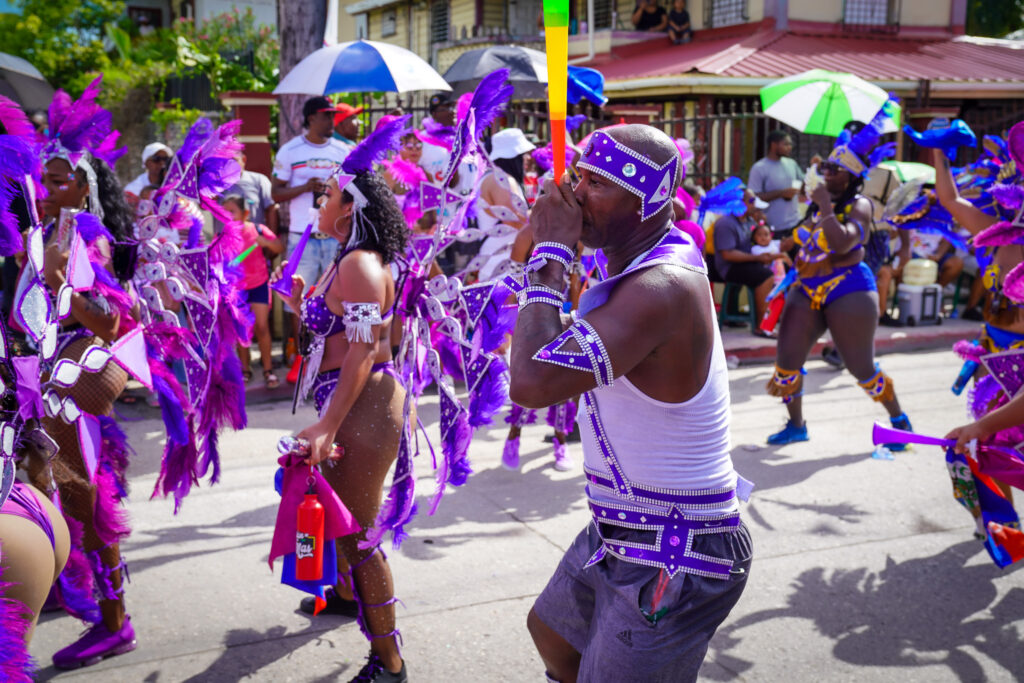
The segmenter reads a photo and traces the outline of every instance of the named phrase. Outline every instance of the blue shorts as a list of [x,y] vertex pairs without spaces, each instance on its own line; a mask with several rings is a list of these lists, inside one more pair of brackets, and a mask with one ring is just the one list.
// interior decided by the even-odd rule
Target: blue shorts
[[862,262],[855,265],[837,268],[830,274],[825,276],[802,278],[798,280],[797,290],[811,301],[814,309],[823,308],[841,297],[851,293],[861,291],[870,292],[877,291],[876,279],[870,268]]
[[247,290],[243,290],[245,301],[250,304],[269,304],[270,299],[269,288],[269,282],[267,281],[258,286]]

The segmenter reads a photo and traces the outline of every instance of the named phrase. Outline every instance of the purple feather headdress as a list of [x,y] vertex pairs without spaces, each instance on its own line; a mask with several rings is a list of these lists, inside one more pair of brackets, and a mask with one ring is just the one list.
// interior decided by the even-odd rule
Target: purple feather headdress
[[102,74],[90,83],[78,100],[74,100],[63,90],[57,90],[48,112],[48,140],[43,151],[43,159],[48,160],[56,157],[65,158],[74,168],[85,154],[91,154],[112,165],[125,152],[126,148],[114,149],[116,134],[112,129],[112,117],[109,111],[100,106],[98,102],[102,79]]
[[838,164],[853,174],[862,177],[866,175],[868,170],[893,154],[895,149],[894,143],[879,146],[886,122],[894,116],[898,103],[896,96],[890,93],[889,97],[869,123],[855,134],[845,129],[839,136],[835,147],[829,156],[829,161]]
[[406,114],[380,125],[350,152],[341,166],[341,171],[346,174],[356,175],[373,172],[374,164],[384,161],[389,153],[397,148],[404,133],[411,116]]
[[9,210],[16,193],[16,188],[24,183],[26,176],[33,178],[33,183],[39,175],[39,164],[37,151],[30,145],[29,138],[22,138],[12,135],[0,135],[0,256],[11,256],[24,250],[23,241],[20,232],[22,228],[18,223],[17,217]]
[[508,83],[509,70],[504,68],[495,70],[482,79],[473,92],[469,107],[470,114],[460,121],[456,132],[452,151],[444,178],[443,186],[449,186],[456,170],[466,156],[473,152],[480,134],[487,129],[505,108],[514,91],[514,87]]

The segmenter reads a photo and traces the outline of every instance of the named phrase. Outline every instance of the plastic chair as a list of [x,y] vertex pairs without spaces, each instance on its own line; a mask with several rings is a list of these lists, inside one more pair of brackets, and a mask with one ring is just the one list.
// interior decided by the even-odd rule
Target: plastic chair
[[754,291],[752,287],[746,287],[749,311],[743,312],[739,306],[739,296],[745,286],[735,283],[725,282],[718,314],[718,322],[720,329],[725,325],[734,322],[750,324],[751,330],[756,330],[759,323],[756,309]]

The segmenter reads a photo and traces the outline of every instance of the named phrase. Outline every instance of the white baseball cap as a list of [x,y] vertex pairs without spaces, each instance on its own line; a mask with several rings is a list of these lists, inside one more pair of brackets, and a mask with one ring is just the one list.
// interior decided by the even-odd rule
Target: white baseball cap
[[164,143],[158,142],[153,142],[147,145],[146,145],[142,153],[143,166],[147,160],[161,151],[166,152],[168,156],[173,157],[174,153],[172,149]]
[[522,130],[517,128],[507,128],[494,134],[491,139],[491,148],[490,159],[512,159],[537,148],[526,137]]

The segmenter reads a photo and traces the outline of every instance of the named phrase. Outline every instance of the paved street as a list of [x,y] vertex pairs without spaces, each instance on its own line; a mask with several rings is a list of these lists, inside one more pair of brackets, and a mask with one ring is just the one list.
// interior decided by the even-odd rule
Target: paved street
[[[775,449],[758,446],[783,423],[784,409],[762,389],[772,370],[770,364],[731,370],[734,456],[737,469],[758,486],[743,512],[755,541],[755,564],[743,598],[714,640],[701,676],[708,681],[1008,681],[1024,677],[1024,573],[997,570],[971,535],[973,523],[952,499],[941,451],[923,447],[888,461],[870,459],[870,425],[885,412],[867,399],[850,376],[815,361],[808,364],[806,413],[813,441]],[[353,621],[332,617],[310,618],[296,611],[300,593],[279,584],[280,564],[272,574],[266,563],[277,500],[272,486],[276,440],[311,421],[311,407],[292,417],[289,404],[281,402],[252,406],[249,429],[222,437],[223,482],[194,491],[176,517],[168,500],[147,500],[156,476],[163,429],[154,410],[135,408],[143,419],[124,424],[139,454],[131,467],[133,535],[123,548],[132,574],[126,600],[138,633],[139,649],[86,670],[59,674],[49,666],[51,654],[77,636],[82,626],[65,615],[43,615],[31,651],[44,665],[39,678],[75,681],[345,681],[359,669],[368,646]],[[406,606],[398,611],[411,681],[540,681],[543,671],[525,628],[525,615],[565,548],[588,519],[583,500],[581,471],[555,473],[543,426],[524,430],[522,472],[510,473],[499,466],[504,429],[497,427],[478,436],[470,453],[476,471],[465,488],[449,493],[435,517],[420,517],[400,552],[391,553],[398,595]],[[941,435],[964,420],[964,401],[948,391],[959,366],[948,350],[883,356],[883,366],[895,379],[899,396],[918,432]],[[436,401],[427,399],[423,420],[436,431]],[[425,463],[421,464],[420,494],[434,490]]]

